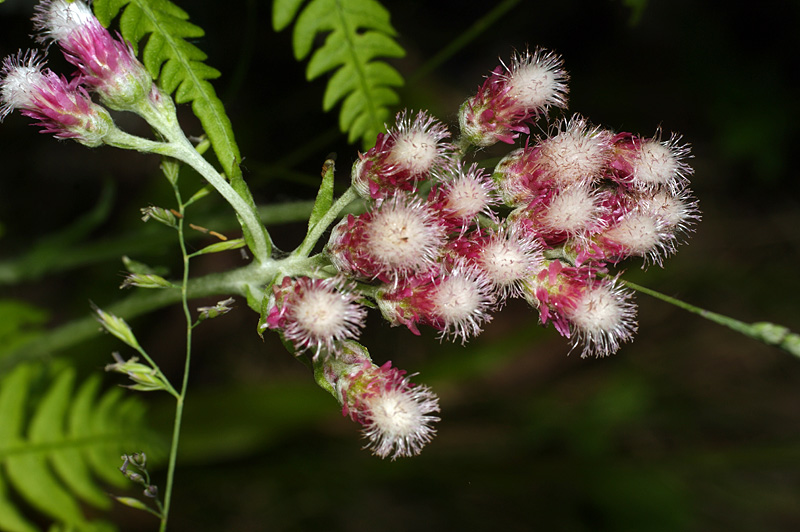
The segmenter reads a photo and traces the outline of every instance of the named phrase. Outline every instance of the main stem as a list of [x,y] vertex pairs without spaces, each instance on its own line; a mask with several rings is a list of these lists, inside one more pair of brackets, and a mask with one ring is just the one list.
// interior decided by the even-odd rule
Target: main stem
[[186,345],[184,371],[180,392],[177,397],[171,446],[170,450],[164,499],[160,528],[160,532],[166,532],[171,502],[182,422],[183,409],[187,392],[191,361],[192,343],[192,322],[188,302],[189,260],[184,237],[184,213],[185,209],[177,184],[173,185],[178,203],[180,216],[178,222],[178,229],[179,241],[183,262],[183,276],[181,286],[181,301],[186,323]]

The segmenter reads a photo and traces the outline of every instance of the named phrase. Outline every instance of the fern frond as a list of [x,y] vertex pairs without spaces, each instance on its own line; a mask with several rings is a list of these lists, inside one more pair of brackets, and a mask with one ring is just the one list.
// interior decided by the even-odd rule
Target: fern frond
[[[384,130],[384,124],[390,116],[390,106],[398,102],[399,98],[394,88],[403,84],[403,78],[395,69],[377,58],[402,57],[406,52],[394,39],[396,32],[391,25],[389,12],[375,0],[312,0],[300,13],[294,26],[293,43],[296,60],[302,60],[311,53],[314,40],[318,34],[329,32],[323,45],[312,54],[306,74],[308,81],[335,70],[329,79],[323,99],[323,108],[326,112],[342,101],[339,123],[341,131],[347,132],[350,143],[360,138],[366,148],[372,145],[378,133]],[[304,0],[273,0],[273,25],[277,32],[288,26],[300,10]]]
[[[95,376],[87,380],[74,393],[75,371],[68,367],[52,374],[35,364],[20,364],[0,381],[0,530],[31,532],[39,530],[26,519],[14,501],[22,500],[57,523],[69,529],[92,530],[107,528],[105,523],[87,520],[81,508],[81,501],[98,508],[108,508],[111,502],[98,482],[97,477],[110,484],[125,485],[125,478],[119,473],[120,455],[147,444],[143,426],[144,406],[132,398],[124,399],[121,389],[113,389],[98,396],[100,378]],[[13,489],[16,499],[10,496]]]
[[193,111],[200,121],[225,172],[232,180],[240,174],[239,165],[241,158],[229,119],[222,104],[209,80],[219,77],[220,72],[204,63],[208,56],[187,40],[201,37],[205,34],[201,28],[189,22],[187,13],[168,0],[95,0],[93,6],[96,16],[104,26],[108,26],[124,7],[119,22],[121,35],[135,47],[147,36],[147,41],[143,49],[142,60],[147,69],[163,90],[170,94],[175,93],[176,103],[191,103]]

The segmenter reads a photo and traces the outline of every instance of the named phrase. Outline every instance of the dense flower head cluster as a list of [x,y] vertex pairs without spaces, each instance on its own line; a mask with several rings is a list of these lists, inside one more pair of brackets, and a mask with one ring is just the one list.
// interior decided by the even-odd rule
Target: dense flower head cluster
[[[582,349],[581,355],[605,356],[615,352],[636,331],[635,304],[610,267],[629,257],[643,257],[643,266],[662,263],[698,218],[696,203],[688,187],[689,150],[675,134],[663,141],[660,132],[650,138],[630,133],[617,133],[594,124],[579,114],[557,120],[502,158],[491,172],[464,160],[469,147],[484,147],[499,141],[512,143],[522,134],[530,134],[529,124],[554,107],[566,107],[567,77],[559,57],[543,49],[516,55],[509,66],[498,66],[474,95],[462,104],[459,117],[460,135],[452,148],[445,128],[424,112],[412,120],[406,112],[398,114],[396,127],[378,139],[377,146],[358,158],[352,173],[353,185],[369,205],[365,213],[346,217],[333,230],[325,252],[340,274],[371,287],[370,294],[389,323],[404,326],[418,335],[423,324],[439,331],[439,336],[463,342],[475,336],[509,297],[524,297],[539,313],[541,323],[548,323]],[[414,139],[398,151],[401,139]]]
[[[700,217],[689,186],[689,149],[677,135],[647,137],[598,127],[579,114],[553,121],[532,136],[530,126],[554,108],[567,108],[568,78],[561,57],[544,49],[516,54],[508,66],[501,63],[459,108],[459,134],[453,141],[448,127],[427,113],[399,112],[393,127],[378,136],[374,147],[359,155],[352,168],[350,197],[360,196],[367,208],[359,214],[348,214],[333,229],[321,255],[309,257],[302,244],[265,287],[259,332],[275,330],[294,354],[309,353],[318,383],[341,402],[343,413],[362,425],[373,454],[393,458],[418,454],[434,435],[438,400],[428,387],[413,385],[403,370],[373,363],[366,349],[357,342],[366,317],[365,305],[375,306],[392,326],[404,326],[417,335],[423,326],[437,330],[439,338],[463,342],[478,335],[509,298],[523,298],[538,311],[540,323],[550,324],[586,356],[608,356],[636,332],[636,308],[613,266],[630,257],[641,257],[644,266],[661,264]],[[103,28],[82,0],[43,0],[36,10],[35,24],[42,43],[57,43],[78,72],[69,80],[50,71],[36,52],[21,52],[4,60],[0,74],[0,120],[16,108],[58,138],[72,138],[90,147],[109,142],[114,123],[105,107],[147,115],[172,106],[170,97],[160,91],[129,45]],[[467,159],[471,151],[501,142],[512,144],[526,137],[490,170]]]

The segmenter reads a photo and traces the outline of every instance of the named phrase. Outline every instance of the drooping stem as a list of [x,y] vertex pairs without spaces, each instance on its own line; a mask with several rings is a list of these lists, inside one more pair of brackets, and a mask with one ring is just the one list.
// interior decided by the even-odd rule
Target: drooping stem
[[775,346],[796,356],[800,357],[800,335],[792,332],[787,327],[768,322],[757,322],[749,324],[721,314],[700,308],[683,301],[632,282],[623,280],[624,284],[630,288],[676,306],[691,313],[696,314],[708,320],[726,327],[765,344]]

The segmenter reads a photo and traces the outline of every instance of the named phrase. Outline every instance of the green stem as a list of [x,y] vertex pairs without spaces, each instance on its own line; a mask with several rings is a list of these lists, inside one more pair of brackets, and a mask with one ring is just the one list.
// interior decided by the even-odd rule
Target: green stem
[[309,231],[301,245],[291,255],[295,257],[308,257],[316,244],[322,235],[343,210],[359,197],[354,188],[351,186],[344,192],[330,208]]
[[266,231],[258,218],[257,212],[234,189],[230,184],[203,156],[198,153],[187,139],[184,137],[177,142],[171,142],[169,151],[165,153],[189,165],[209,182],[235,210],[242,224],[252,239],[252,251],[256,260],[263,263],[269,259],[271,246],[267,239]]
[[179,443],[182,423],[183,409],[188,388],[188,382],[191,362],[192,344],[192,321],[188,303],[189,269],[190,260],[184,236],[185,208],[177,185],[173,185],[179,209],[178,231],[179,241],[183,263],[183,275],[180,289],[181,293],[181,302],[184,314],[186,326],[185,355],[184,370],[180,394],[177,396],[172,438],[167,472],[167,476],[160,528],[160,532],[166,532],[173,489]]
[[746,323],[724,315],[703,309],[667,295],[637,284],[622,280],[624,284],[632,289],[669,303],[689,312],[700,316],[708,320],[728,328],[765,344],[775,346],[796,356],[800,357],[800,335],[792,332],[787,327],[768,322]]
[[250,204],[195,148],[186,137],[177,119],[174,105],[170,97],[165,96],[158,106],[148,98],[143,98],[134,111],[142,116],[167,142],[156,142],[130,135],[115,128],[103,139],[107,144],[125,149],[130,149],[170,156],[187,164],[193,168],[211,184],[235,210],[243,227],[246,237],[249,236],[251,248],[256,261],[263,262],[269,259],[271,248],[265,228],[260,222],[254,205]]

